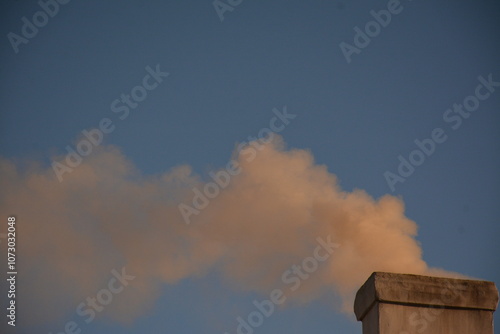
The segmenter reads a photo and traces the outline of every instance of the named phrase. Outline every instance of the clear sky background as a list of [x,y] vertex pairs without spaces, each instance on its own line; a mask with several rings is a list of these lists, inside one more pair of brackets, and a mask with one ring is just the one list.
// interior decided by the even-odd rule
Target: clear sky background
[[[112,119],[117,128],[103,139],[106,144],[117,145],[144,175],[160,174],[180,164],[188,164],[204,178],[210,171],[227,165],[236,143],[248,140],[269,124],[274,107],[298,116],[280,133],[289,148],[309,149],[318,164],[325,164],[344,190],[364,189],[375,199],[388,193],[403,198],[407,216],[418,224],[423,257],[429,265],[500,283],[499,254],[500,218],[500,86],[455,130],[442,118],[446,110],[475,92],[479,75],[500,83],[500,3],[494,0],[468,1],[401,1],[402,11],[347,63],[339,44],[345,42],[354,45],[355,28],[374,20],[369,11],[387,9],[387,1],[256,1],[244,0],[220,19],[211,1],[69,1],[25,44],[20,44],[17,54],[6,36],[10,31],[21,35],[22,17],[31,18],[41,8],[36,1],[2,1],[0,31],[4,34],[1,51],[0,113],[0,154],[7,159],[30,159],[49,167],[53,156],[66,154],[65,147],[74,143],[83,129],[94,128],[105,117]],[[104,317],[85,325],[83,333],[236,333],[236,316],[253,311],[252,300],[263,295],[231,289],[210,273],[205,276],[183,280],[177,285],[164,285],[152,310],[127,326]],[[361,325],[350,317],[337,312],[326,297],[309,303],[279,310],[257,329],[256,333],[361,333]],[[393,192],[384,177],[386,171],[397,173],[399,154],[406,158],[417,148],[413,140],[430,138],[434,128],[442,128],[448,138],[402,183],[397,183]],[[124,121],[110,110],[110,103],[142,82],[147,66],[170,73]],[[70,308],[68,317],[33,328],[23,323],[23,309],[20,305],[17,333],[58,333],[75,314]],[[494,319],[500,324],[499,311]],[[9,213],[2,212],[2,222]]]

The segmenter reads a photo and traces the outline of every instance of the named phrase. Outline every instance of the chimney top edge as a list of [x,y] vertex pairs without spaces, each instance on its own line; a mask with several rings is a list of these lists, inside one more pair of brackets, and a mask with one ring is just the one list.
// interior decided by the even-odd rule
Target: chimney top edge
[[373,272],[357,292],[354,307],[357,320],[362,320],[376,302],[412,305],[420,305],[424,307],[439,307],[473,309],[496,310],[498,302],[498,292],[494,282],[467,279],[451,278],[382,272]]

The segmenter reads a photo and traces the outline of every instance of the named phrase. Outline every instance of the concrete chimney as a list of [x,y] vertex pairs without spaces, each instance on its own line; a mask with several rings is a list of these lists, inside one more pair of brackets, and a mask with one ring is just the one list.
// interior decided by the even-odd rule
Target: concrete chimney
[[493,313],[496,309],[498,302],[498,292],[493,282],[435,277],[381,272],[374,272],[357,292],[354,307],[354,311],[358,321],[362,321],[363,334],[424,334],[428,333],[479,334],[493,334]]

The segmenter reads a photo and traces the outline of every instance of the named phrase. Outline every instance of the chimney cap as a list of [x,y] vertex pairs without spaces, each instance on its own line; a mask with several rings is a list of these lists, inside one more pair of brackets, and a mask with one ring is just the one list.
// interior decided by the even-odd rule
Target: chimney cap
[[498,303],[498,292],[493,282],[450,278],[381,272],[374,272],[357,292],[354,305],[354,311],[359,322],[377,302],[418,306],[431,306],[445,308],[474,309],[495,311]]

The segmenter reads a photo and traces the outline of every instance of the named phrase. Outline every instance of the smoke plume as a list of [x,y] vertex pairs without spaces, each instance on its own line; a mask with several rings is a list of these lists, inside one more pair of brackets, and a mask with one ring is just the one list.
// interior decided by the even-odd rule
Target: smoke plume
[[[17,217],[19,282],[19,302],[33,309],[23,311],[24,322],[29,316],[34,324],[73,315],[77,305],[106,286],[111,270],[125,267],[127,273],[136,277],[119,297],[121,302],[113,304],[103,313],[115,320],[130,321],[147,312],[164,284],[175,284],[188,277],[202,277],[209,272],[216,272],[234,288],[268,294],[272,289],[283,287],[282,273],[313,253],[317,237],[328,238],[340,245],[301,288],[288,295],[288,301],[302,303],[331,291],[338,296],[346,309],[352,309],[353,294],[373,271],[383,271],[422,274],[445,273],[428,267],[422,258],[422,251],[416,239],[417,225],[404,215],[404,205],[400,199],[387,195],[375,200],[362,190],[347,192],[340,190],[335,176],[327,171],[327,167],[315,164],[311,153],[305,150],[285,149],[280,137],[264,145],[253,143],[233,153],[233,174],[228,181],[222,178],[217,192],[214,180],[194,175],[189,166],[179,166],[161,175],[144,175],[114,146],[101,146],[60,182],[52,169],[33,164],[21,167],[16,162],[0,159],[0,179],[2,187],[0,209],[4,222],[9,214]],[[207,188],[210,195],[192,202],[198,192],[204,195]],[[214,177],[227,174],[225,168],[213,173]]]

